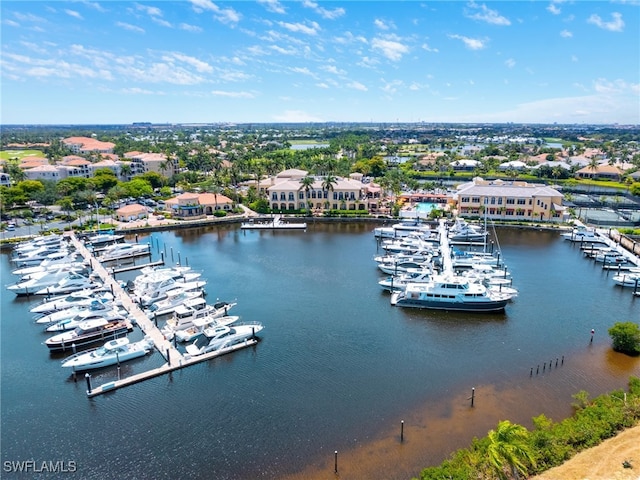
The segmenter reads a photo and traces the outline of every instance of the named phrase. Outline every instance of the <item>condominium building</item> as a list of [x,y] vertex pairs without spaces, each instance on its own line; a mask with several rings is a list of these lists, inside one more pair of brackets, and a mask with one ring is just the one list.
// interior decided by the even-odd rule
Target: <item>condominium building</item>
[[508,182],[500,180],[487,181],[477,177],[470,182],[458,186],[457,191],[452,197],[459,215],[466,216],[481,216],[485,215],[489,218],[537,221],[546,221],[559,222],[565,220],[566,208],[562,204],[563,195],[552,187],[542,184],[532,184],[521,181]]

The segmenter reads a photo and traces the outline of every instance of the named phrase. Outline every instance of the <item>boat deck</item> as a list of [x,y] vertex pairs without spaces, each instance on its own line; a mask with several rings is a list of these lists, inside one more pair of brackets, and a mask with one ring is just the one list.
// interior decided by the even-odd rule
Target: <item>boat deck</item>
[[187,354],[183,355],[171,341],[167,340],[160,330],[155,324],[140,308],[109,273],[105,267],[96,259],[83,243],[78,240],[74,233],[69,233],[69,237],[77,249],[90,264],[94,272],[99,275],[103,282],[105,287],[111,289],[115,298],[121,301],[123,306],[129,313],[143,333],[153,341],[154,346],[167,362],[162,366],[121,379],[103,384],[94,388],[90,384],[90,374],[87,378],[87,396],[92,397],[116,390],[145,380],[169,373],[173,371],[223,355],[230,352],[256,344],[258,340],[254,338],[249,339],[242,343],[201,355],[193,356]]

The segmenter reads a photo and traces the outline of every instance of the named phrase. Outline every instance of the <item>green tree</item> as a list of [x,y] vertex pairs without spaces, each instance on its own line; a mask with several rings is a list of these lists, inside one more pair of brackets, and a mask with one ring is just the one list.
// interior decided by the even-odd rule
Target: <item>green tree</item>
[[315,181],[315,177],[307,175],[299,180],[305,193],[305,195],[307,206],[309,206],[310,192],[312,188]]
[[608,331],[609,334],[613,341],[613,350],[633,355],[640,355],[640,328],[638,324],[630,321],[626,322],[617,322]]
[[[526,476],[529,465],[535,465],[532,450],[528,440],[529,433],[526,428],[520,425],[514,424],[507,420],[499,422],[497,430],[491,430],[488,434],[489,443],[487,451],[490,464],[500,479],[519,478],[519,473]],[[507,469],[511,471],[510,476]]]

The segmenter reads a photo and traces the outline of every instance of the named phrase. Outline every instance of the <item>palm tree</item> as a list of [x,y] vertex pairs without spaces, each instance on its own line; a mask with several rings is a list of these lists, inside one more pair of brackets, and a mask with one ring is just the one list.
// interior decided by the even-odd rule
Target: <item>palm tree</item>
[[[322,182],[322,189],[323,191],[332,192],[334,191],[334,187],[338,182],[337,177],[334,176],[330,174],[326,176]],[[325,202],[325,205],[329,203],[327,197],[327,202]]]
[[[527,441],[529,433],[525,427],[506,421],[500,421],[496,430],[491,430],[488,434],[489,443],[487,452],[490,465],[501,479],[506,480],[510,478],[519,478],[519,474],[527,475],[527,465],[535,465],[535,462],[530,444]],[[504,470],[507,468],[511,469],[511,476]]]
[[309,208],[310,208],[310,204],[309,200],[310,196],[310,191],[315,181],[315,178],[311,176],[308,175],[299,180],[304,191],[305,191],[306,195],[306,202]]
[[593,172],[592,174],[592,178],[596,178],[593,176],[597,173],[599,165],[597,159],[595,158],[591,158],[588,165],[587,164],[587,168]]

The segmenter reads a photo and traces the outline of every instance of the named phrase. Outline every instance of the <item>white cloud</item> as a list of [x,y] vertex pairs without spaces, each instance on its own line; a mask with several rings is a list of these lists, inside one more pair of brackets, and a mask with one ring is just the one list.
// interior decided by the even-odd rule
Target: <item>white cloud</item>
[[326,83],[320,82],[322,83],[316,83],[315,85],[320,88],[326,89],[331,88]]
[[304,7],[312,9],[314,11],[322,17],[326,19],[332,20],[340,17],[345,14],[345,10],[339,7],[329,10],[319,6],[318,3],[308,0],[303,0],[302,4]]
[[320,67],[320,68],[325,71],[336,75],[345,75],[346,71],[339,69],[334,65],[324,65]]
[[64,9],[65,13],[70,16],[81,20],[83,19],[82,15],[78,12],[73,10],[68,9]]
[[211,95],[232,98],[249,98],[247,99],[255,98],[255,95],[250,92],[242,91],[227,91],[215,90],[211,91]]
[[616,12],[611,13],[612,19],[609,23],[602,20],[600,16],[596,14],[592,14],[587,21],[587,23],[593,24],[600,28],[611,31],[618,32],[623,31],[625,24],[620,13]]
[[409,52],[409,47],[398,41],[389,39],[379,38],[374,38],[371,43],[373,49],[379,51],[387,58],[393,61],[397,61],[401,60],[402,56]]
[[303,33],[309,35],[316,35],[320,29],[319,23],[313,22],[307,22],[307,24],[299,23],[277,22],[280,26],[290,31],[294,32]]
[[385,93],[390,94],[394,94],[397,92],[398,88],[403,86],[404,84],[402,80],[392,80],[394,81],[387,82],[383,79],[382,78],[383,85],[381,88]]
[[471,19],[484,22],[495,25],[504,26],[508,26],[512,23],[505,17],[501,15],[495,10],[490,9],[484,4],[479,5],[472,1],[468,5],[468,7],[476,11],[476,13],[466,13],[466,16]]
[[225,81],[232,82],[245,81],[253,77],[253,75],[242,72],[236,71],[224,71],[219,73],[218,78]]
[[2,21],[2,25],[3,24],[14,27],[20,27],[20,25],[19,23],[9,19],[5,19]]
[[425,43],[420,47],[423,49],[429,52],[437,53],[440,51],[436,48],[434,48],[430,47],[427,43]]
[[209,0],[190,0],[190,1],[194,9],[198,14],[204,11],[211,11],[215,13],[214,17],[219,21],[223,23],[236,23],[240,21],[241,15],[237,11],[232,8],[222,8]]
[[550,3],[547,9],[550,13],[554,15],[558,15],[561,13],[561,9],[554,3]]
[[125,88],[119,91],[124,94],[141,95],[153,95],[162,94],[162,93],[136,87],[131,87],[133,88]]
[[567,30],[563,30],[560,32],[560,36],[564,38],[572,38],[573,36],[572,32],[571,32]]
[[295,73],[299,73],[305,75],[315,77],[315,74],[312,72],[306,67],[291,67],[290,70]]
[[138,33],[145,33],[144,29],[135,25],[123,22],[116,22],[116,26],[117,26],[126,30]]
[[285,55],[294,55],[298,52],[297,51],[294,47],[285,48],[278,45],[272,45],[268,47],[268,48],[280,54]]
[[209,73],[213,72],[213,67],[207,63],[196,58],[179,53],[178,52],[169,54],[172,56],[164,58],[169,60],[172,58],[189,65],[195,68],[197,72],[205,73]]
[[466,47],[472,50],[479,50],[485,48],[487,41],[481,39],[477,39],[455,34],[457,35],[449,35],[449,38],[460,40],[464,43]]
[[170,22],[161,18],[156,17],[152,17],[152,21],[157,24],[161,26],[169,28],[173,28]]
[[190,32],[199,33],[203,31],[201,27],[185,23],[181,23],[178,25],[178,29]]
[[374,21],[374,25],[379,29],[385,31],[387,31],[391,29],[396,29],[396,28],[395,24],[391,21],[385,21],[381,19],[375,19]]
[[259,3],[263,5],[268,11],[275,13],[281,14],[285,14],[286,10],[282,4],[277,0],[257,0],[258,2]]
[[513,68],[516,64],[515,60],[510,58],[511,59],[508,59],[504,62],[507,67],[509,68]]
[[162,12],[159,8],[140,4],[136,4],[136,8],[137,10],[145,12],[147,15],[152,16],[162,16]]
[[368,91],[368,88],[364,85],[362,83],[355,81],[353,81],[345,85],[348,87],[356,90],[363,91]]

